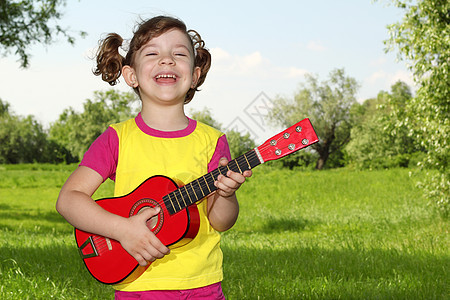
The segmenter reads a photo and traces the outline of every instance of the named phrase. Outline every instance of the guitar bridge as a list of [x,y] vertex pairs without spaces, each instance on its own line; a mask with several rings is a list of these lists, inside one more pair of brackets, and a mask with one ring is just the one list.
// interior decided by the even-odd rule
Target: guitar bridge
[[[88,258],[95,257],[99,256],[98,252],[94,244],[94,242],[92,236],[88,236],[90,237],[78,248],[81,258],[84,259]],[[88,249],[90,248],[84,249],[90,245],[93,252],[85,254],[83,251],[86,250],[90,250]]]

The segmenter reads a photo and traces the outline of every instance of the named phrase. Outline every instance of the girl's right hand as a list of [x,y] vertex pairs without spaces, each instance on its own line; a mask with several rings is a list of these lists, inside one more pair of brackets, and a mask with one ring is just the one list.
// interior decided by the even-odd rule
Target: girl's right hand
[[139,265],[146,266],[148,262],[152,262],[170,253],[170,251],[156,236],[146,225],[147,221],[148,220],[159,213],[160,209],[158,208],[150,208],[143,209],[136,215],[129,218],[126,218],[118,232],[118,240],[126,251],[135,258]]

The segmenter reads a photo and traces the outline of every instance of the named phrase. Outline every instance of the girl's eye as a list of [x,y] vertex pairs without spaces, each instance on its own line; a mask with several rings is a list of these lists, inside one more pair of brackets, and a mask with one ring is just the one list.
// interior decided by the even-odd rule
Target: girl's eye
[[187,54],[183,53],[178,52],[180,53],[175,53],[175,56],[187,56]]
[[155,52],[150,52],[145,55],[147,56],[153,56],[158,54]]

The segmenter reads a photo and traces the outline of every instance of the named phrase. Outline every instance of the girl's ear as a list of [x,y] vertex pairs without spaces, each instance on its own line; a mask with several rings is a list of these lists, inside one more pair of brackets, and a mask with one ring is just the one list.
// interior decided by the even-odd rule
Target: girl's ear
[[197,84],[201,74],[201,68],[199,67],[195,67],[193,71],[192,81],[191,88],[194,89],[196,88]]
[[135,73],[134,69],[130,66],[129,65],[125,65],[122,69],[122,75],[129,86],[133,88],[137,88],[139,84],[138,83]]

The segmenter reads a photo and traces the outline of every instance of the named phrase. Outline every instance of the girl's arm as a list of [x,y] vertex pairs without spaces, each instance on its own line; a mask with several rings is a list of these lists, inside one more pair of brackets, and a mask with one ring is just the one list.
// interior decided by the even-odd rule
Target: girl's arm
[[[245,177],[251,177],[252,173],[249,169],[242,174],[231,171],[227,171],[227,176],[219,175],[215,184],[217,188],[215,192],[208,196],[207,200],[208,202],[208,218],[212,227],[216,230],[222,232],[231,228],[236,222],[239,212],[239,206],[235,192],[245,181]],[[229,161],[225,158],[221,158],[219,162],[219,166],[226,166]]]
[[128,218],[124,218],[109,212],[100,207],[91,197],[104,180],[96,171],[84,166],[79,166],[71,175],[61,189],[56,205],[57,211],[71,224],[78,229],[111,238],[119,241],[124,249],[137,260],[140,265],[144,266],[150,261],[160,258],[169,253],[169,249],[159,241],[159,239],[147,228],[146,223],[147,220],[159,212],[154,209],[147,209],[135,216]]

